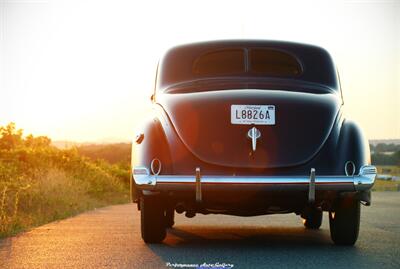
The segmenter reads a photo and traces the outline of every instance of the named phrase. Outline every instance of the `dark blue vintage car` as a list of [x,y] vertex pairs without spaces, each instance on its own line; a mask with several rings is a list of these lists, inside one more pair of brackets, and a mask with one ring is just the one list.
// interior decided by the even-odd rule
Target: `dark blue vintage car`
[[185,213],[187,217],[193,217],[197,214],[225,214],[241,216],[251,216],[292,212],[302,217],[305,227],[309,229],[319,229],[324,211],[328,211],[332,241],[336,244],[353,245],[358,237],[360,218],[360,204],[371,205],[370,191],[376,177],[376,168],[370,165],[369,146],[356,124],[344,118],[342,110],[344,104],[338,74],[331,57],[326,50],[316,46],[288,42],[255,40],[209,41],[170,48],[159,62],[154,93],[151,98],[155,114],[145,123],[133,142],[131,190],[133,200],[141,212],[141,225],[142,237],[146,243],[159,243],[166,237],[166,229],[174,225],[174,212]]

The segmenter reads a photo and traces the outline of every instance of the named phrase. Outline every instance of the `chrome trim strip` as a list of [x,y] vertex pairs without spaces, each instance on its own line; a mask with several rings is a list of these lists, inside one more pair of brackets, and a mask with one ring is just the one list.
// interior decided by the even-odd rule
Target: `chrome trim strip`
[[[225,176],[201,175],[201,184],[283,184],[300,184],[310,184],[310,176]],[[374,185],[377,169],[373,166],[367,165],[360,168],[359,174],[355,176],[344,176],[340,175],[324,176],[315,176],[315,185],[351,185],[355,191],[369,190]],[[176,184],[187,183],[196,184],[196,175],[150,175],[149,170],[145,167],[134,167],[133,176],[136,184],[142,187],[154,187],[159,184]]]

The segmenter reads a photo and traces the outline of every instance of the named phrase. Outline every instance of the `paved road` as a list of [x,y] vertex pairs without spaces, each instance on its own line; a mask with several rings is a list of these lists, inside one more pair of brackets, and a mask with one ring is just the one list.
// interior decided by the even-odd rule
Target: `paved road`
[[17,236],[0,241],[0,268],[165,268],[187,264],[233,264],[235,268],[296,268],[300,267],[317,268],[400,268],[400,193],[373,193],[373,206],[362,208],[362,221],[360,237],[355,247],[335,247],[330,240],[327,217],[325,214],[322,228],[318,231],[309,231],[304,229],[299,218],[293,214],[246,218],[214,215],[199,215],[191,220],[179,215],[175,229],[170,230],[163,245],[145,245],[140,237],[139,215],[132,204],[107,207],[80,215],[72,218],[42,226]]

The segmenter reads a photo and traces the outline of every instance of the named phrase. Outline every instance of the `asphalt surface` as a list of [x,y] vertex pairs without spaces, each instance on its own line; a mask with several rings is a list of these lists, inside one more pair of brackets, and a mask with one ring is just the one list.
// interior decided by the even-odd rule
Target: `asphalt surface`
[[176,268],[196,268],[183,266],[203,265],[203,268],[211,268],[206,266],[215,265],[222,269],[224,264],[240,268],[396,268],[400,268],[400,192],[373,193],[373,203],[371,207],[362,207],[361,228],[359,239],[354,247],[341,247],[333,245],[330,239],[327,215],[325,213],[322,228],[316,231],[305,230],[299,217],[293,214],[255,217],[248,218],[217,215],[198,215],[190,220],[178,214],[174,229],[170,229],[164,244],[145,245],[140,237],[140,217],[134,205],[130,204],[107,207],[79,215],[75,217],[45,225],[11,238],[0,241],[0,268]]

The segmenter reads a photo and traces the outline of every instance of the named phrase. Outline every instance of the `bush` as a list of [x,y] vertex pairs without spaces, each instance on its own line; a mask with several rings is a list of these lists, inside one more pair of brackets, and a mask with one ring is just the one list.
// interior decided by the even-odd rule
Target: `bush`
[[86,157],[81,156],[76,148],[63,150],[53,147],[49,138],[45,137],[23,136],[23,131],[16,129],[15,124],[11,123],[4,127],[0,127],[0,237],[12,234],[26,228],[69,216],[88,209],[128,201],[128,191],[129,167],[116,164],[112,165],[104,161],[93,161]]

